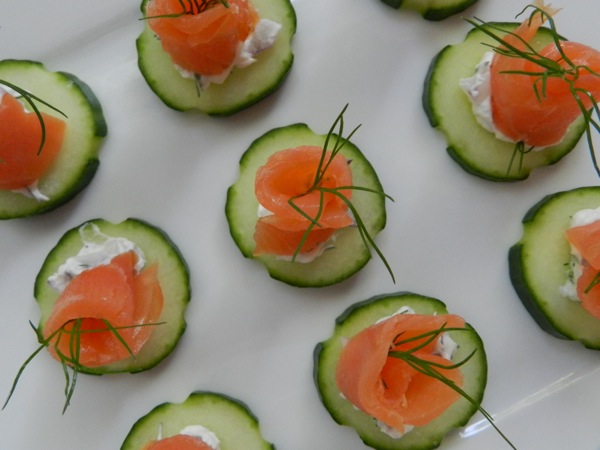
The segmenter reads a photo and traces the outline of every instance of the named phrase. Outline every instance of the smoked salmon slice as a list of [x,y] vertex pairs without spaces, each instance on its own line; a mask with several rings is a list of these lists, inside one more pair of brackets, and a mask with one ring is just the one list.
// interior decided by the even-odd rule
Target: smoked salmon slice
[[179,434],[171,437],[151,442],[145,445],[142,450],[213,450],[215,449],[203,441],[195,437],[183,434]]
[[[436,346],[440,336],[421,348],[414,348],[426,343],[427,338],[420,338],[414,341],[405,342],[410,339],[441,328],[465,328],[465,322],[460,316],[452,315],[396,314],[363,330],[348,340],[341,353],[336,369],[336,383],[342,395],[356,407],[377,420],[402,433],[407,425],[423,426],[440,415],[459,398],[459,394],[441,381],[417,370],[404,360],[389,355],[390,351],[412,351],[413,356],[423,360],[451,367],[452,362],[437,354]],[[439,370],[444,376],[459,387],[463,385],[463,377],[459,367]]]
[[[57,300],[44,328],[44,336],[47,340],[54,334],[47,348],[54,357],[60,360],[57,351],[69,358],[76,359],[78,364],[88,367],[97,367],[121,360],[136,354],[140,351],[152,332],[152,326],[135,326],[155,322],[160,315],[163,303],[163,297],[157,276],[157,266],[153,265],[136,274],[134,269],[137,257],[134,252],[126,252],[115,257],[107,264],[98,266],[84,271],[71,280]],[[127,346],[108,327],[107,323],[116,330]],[[77,325],[80,332],[75,334]],[[77,348],[73,348],[74,343],[78,344]]]
[[[522,142],[529,146],[542,147],[558,144],[573,121],[582,114],[582,108],[589,109],[593,103],[590,97],[597,98],[600,93],[600,77],[594,74],[600,72],[600,52],[580,43],[567,41],[560,43],[560,50],[554,42],[542,49],[539,53],[542,57],[555,62],[566,69],[570,69],[564,77],[547,76],[544,84],[539,74],[546,72],[546,68],[522,57],[513,57],[496,53],[492,61],[490,77],[492,115],[495,126],[500,133],[514,142]],[[504,45],[499,47],[504,50],[510,45],[522,51],[529,51],[526,45],[532,40],[536,32],[547,18],[537,11],[532,17],[524,20],[514,33],[503,38]],[[537,0],[534,5],[548,16],[552,16],[559,11],[544,4],[543,0]],[[563,54],[572,62],[574,69],[565,61]]]
[[[255,180],[255,191],[257,200],[268,213],[258,219],[255,229],[254,239],[256,244],[254,255],[267,253],[283,256],[292,256],[298,248],[302,239],[312,222],[306,216],[316,219],[318,224],[313,227],[300,251],[305,254],[330,238],[336,230],[353,225],[353,219],[348,213],[348,206],[342,198],[330,192],[324,192],[315,188],[317,173],[321,169],[322,175],[317,184],[317,188],[334,189],[352,185],[352,174],[347,160],[339,152],[332,158],[330,153],[317,146],[301,146],[280,151],[270,156],[265,164],[258,169]],[[352,189],[342,189],[338,192],[351,200]],[[305,215],[301,213],[289,203],[290,199]]]
[[[224,2],[217,0],[198,0],[191,2],[182,2],[178,0],[151,0],[147,5],[146,12],[150,27],[159,38],[163,49],[168,53],[175,64],[185,70],[196,74],[208,76],[221,74],[229,69],[234,62],[240,45],[252,32],[259,20],[258,13],[248,0],[228,0]],[[181,10],[184,5],[185,11]]]
[[36,183],[47,171],[56,159],[61,149],[66,127],[66,123],[61,119],[42,112],[45,129],[45,142],[40,152],[40,144],[42,137],[42,130],[39,118],[35,113],[26,111],[22,103],[10,94],[4,92],[0,105],[0,189],[9,190],[24,189]]

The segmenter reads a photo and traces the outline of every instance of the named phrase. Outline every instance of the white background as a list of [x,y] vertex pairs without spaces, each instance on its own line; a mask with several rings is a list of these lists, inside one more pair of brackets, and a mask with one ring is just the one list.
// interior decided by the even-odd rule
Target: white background
[[[0,398],[5,398],[18,368],[37,345],[28,321],[37,323],[38,311],[32,295],[34,279],[44,259],[64,231],[96,216],[115,221],[137,216],[163,228],[180,247],[190,266],[193,292],[187,316],[188,328],[175,352],[156,369],[138,375],[80,376],[70,409],[62,416],[64,378],[60,365],[44,352],[30,365],[8,407],[0,413],[0,449],[118,449],[133,423],[160,402],[180,402],[196,389],[223,392],[246,402],[260,419],[264,436],[282,450],[327,449],[359,450],[365,448],[353,431],[335,424],[320,403],[312,379],[312,352],[316,343],[330,336],[335,318],[350,304],[374,295],[405,290],[440,298],[452,312],[462,315],[480,332],[488,352],[489,380],[483,407],[497,418],[497,423],[520,449],[599,449],[600,435],[597,412],[600,405],[598,353],[573,342],[556,340],[540,330],[523,308],[509,283],[506,252],[520,237],[522,215],[543,196],[553,192],[599,182],[583,142],[559,164],[536,172],[525,182],[510,184],[486,182],[464,172],[446,155],[444,138],[429,126],[420,104],[422,85],[430,60],[444,45],[460,42],[471,27],[459,16],[435,24],[410,11],[392,9],[377,0],[294,0],[299,25],[293,44],[296,64],[281,90],[261,103],[230,118],[211,118],[198,113],[180,113],[166,108],[146,85],[137,68],[135,41],[143,26],[137,0],[23,2],[0,0],[0,58],[42,60],[49,69],[73,72],[92,87],[102,103],[110,131],[101,154],[101,166],[91,185],[71,203],[45,216],[0,222]],[[251,141],[272,128],[302,121],[323,134],[346,102],[351,104],[346,116],[347,126],[363,123],[353,140],[373,164],[387,193],[396,200],[388,205],[388,224],[377,240],[398,277],[394,285],[380,261],[374,258],[356,277],[333,288],[299,290],[270,279],[261,264],[243,258],[229,235],[224,209],[226,190],[238,175],[238,160]],[[565,8],[556,18],[561,34],[600,49],[597,21],[600,7],[596,0],[556,0],[553,5]],[[441,446],[446,450],[509,448],[476,414],[470,428],[451,434]],[[482,0],[464,14],[490,21],[510,21],[526,4],[516,0]]]

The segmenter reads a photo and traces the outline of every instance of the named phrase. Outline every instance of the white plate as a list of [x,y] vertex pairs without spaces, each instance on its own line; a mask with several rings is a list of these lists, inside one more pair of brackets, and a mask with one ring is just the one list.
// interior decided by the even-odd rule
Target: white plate
[[[557,166],[538,171],[526,182],[511,184],[490,183],[464,173],[447,155],[442,137],[429,126],[420,104],[421,87],[431,58],[446,44],[460,42],[470,27],[458,16],[440,23],[427,22],[411,11],[396,11],[375,0],[294,0],[299,25],[294,42],[295,65],[284,86],[267,100],[230,118],[216,118],[170,111],[152,93],[137,70],[134,40],[142,28],[137,0],[33,2],[0,1],[0,58],[39,59],[51,69],[72,72],[91,85],[103,104],[110,132],[102,152],[100,169],[90,186],[71,203],[45,216],[0,223],[0,339],[1,344],[0,397],[6,396],[18,367],[37,345],[28,321],[37,322],[38,312],[32,296],[33,281],[45,256],[65,230],[96,216],[118,221],[134,215],[164,228],[181,248],[191,268],[193,296],[188,312],[188,329],[175,352],[163,364],[148,373],[97,377],[80,376],[70,409],[62,416],[64,378],[60,366],[45,353],[36,358],[26,371],[10,404],[0,415],[0,447],[10,449],[117,449],[134,422],[159,402],[183,400],[192,390],[203,389],[226,393],[247,402],[260,419],[265,437],[284,450],[365,448],[353,430],[335,425],[320,403],[312,379],[312,352],[316,343],[330,336],[335,318],[350,304],[377,294],[408,290],[439,298],[474,325],[486,341],[489,363],[489,377],[484,406],[519,449],[598,449],[600,440],[597,413],[600,403],[598,354],[575,343],[556,340],[539,329],[519,302],[508,280],[507,250],[520,237],[522,214],[545,194],[598,182],[583,143]],[[345,103],[350,102],[346,125],[363,124],[354,140],[374,165],[387,192],[397,200],[388,205],[388,224],[378,241],[398,277],[394,286],[380,261],[375,259],[351,281],[326,289],[296,289],[270,279],[261,265],[243,258],[230,237],[224,214],[225,189],[237,178],[239,158],[252,140],[271,128],[301,121],[324,134]],[[597,23],[600,7],[596,0],[554,1],[564,9],[557,18],[559,31],[572,39],[600,48]],[[477,414],[467,429],[449,435],[443,449],[509,448]],[[510,21],[525,5],[521,0],[481,1],[467,12],[487,20]]]

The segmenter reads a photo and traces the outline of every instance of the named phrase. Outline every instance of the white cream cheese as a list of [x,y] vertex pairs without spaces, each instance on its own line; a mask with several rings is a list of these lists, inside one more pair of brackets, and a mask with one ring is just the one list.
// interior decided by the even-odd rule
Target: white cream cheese
[[273,46],[282,27],[279,23],[266,19],[260,19],[255,28],[253,33],[248,37],[241,47],[234,64],[236,67],[243,68],[248,66],[256,62],[256,56],[262,52]]
[[52,288],[58,292],[62,292],[71,280],[76,276],[88,269],[109,263],[114,257],[126,252],[133,251],[137,254],[137,261],[135,270],[139,272],[144,266],[146,261],[142,252],[132,241],[122,237],[111,237],[101,232],[95,224],[86,223],[79,228],[79,233],[84,244],[76,255],[68,258],[59,268],[56,272],[48,278],[48,283]]
[[256,62],[256,58],[258,54],[273,46],[280,31],[282,26],[278,23],[267,19],[260,19],[254,30],[245,41],[239,44],[235,58],[232,64],[222,72],[216,75],[199,75],[176,66],[177,70],[183,77],[196,79],[201,90],[208,88],[210,84],[222,84],[227,78],[234,68],[244,68]]
[[446,333],[441,333],[438,340],[437,340],[435,349],[432,353],[448,360],[451,360],[454,353],[458,348],[458,344]]
[[[561,294],[566,297],[574,301],[580,301],[577,294],[577,282],[582,273],[582,256],[575,248],[571,246],[571,259],[569,265],[569,275],[566,283],[559,288]],[[585,209],[577,211],[572,217],[570,227],[584,226],[600,220],[600,207],[595,209]]]
[[10,87],[0,83],[0,102],[1,102],[4,95],[8,94],[16,98],[17,98],[21,95],[19,93]]
[[485,129],[495,134],[497,133],[492,116],[491,101],[490,68],[494,56],[494,52],[486,52],[476,67],[473,76],[459,80],[459,86],[468,97],[471,103],[472,110],[478,123]]
[[[178,434],[180,434],[194,437],[200,440],[210,447],[214,450],[220,450],[220,441],[214,432],[207,428],[198,424],[193,425],[189,425],[183,428]],[[162,423],[160,423],[158,432],[157,437],[158,442],[163,439],[162,430]]]
[[376,420],[376,424],[380,430],[382,432],[387,435],[393,439],[399,439],[412,430],[415,427],[412,425],[405,424],[404,428],[404,432],[400,432],[400,431],[390,426],[379,420]]
[[11,190],[11,192],[17,193],[36,200],[40,202],[49,200],[49,197],[44,194],[39,190],[38,185],[38,179],[31,184],[25,188]]
[[180,431],[180,435],[181,434],[192,436],[201,440],[210,447],[214,450],[220,450],[220,441],[216,435],[212,431],[205,427],[201,425],[189,425],[184,428]]
[[385,316],[379,319],[375,322],[377,324],[389,319],[394,316],[398,315],[409,314],[415,314],[415,311],[411,308],[407,306],[402,306],[399,310],[392,314],[387,316]]

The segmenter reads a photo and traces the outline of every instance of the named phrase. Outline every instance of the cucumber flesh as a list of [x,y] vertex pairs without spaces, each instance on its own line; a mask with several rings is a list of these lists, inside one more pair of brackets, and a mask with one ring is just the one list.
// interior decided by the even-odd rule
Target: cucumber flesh
[[[39,181],[38,185],[41,192],[49,197],[49,201],[40,201],[6,190],[0,190],[0,220],[24,217],[48,212],[70,201],[90,183],[96,172],[99,165],[98,157],[101,145],[107,134],[107,127],[101,105],[89,86],[75,76],[69,73],[48,71],[42,63],[34,61],[9,59],[0,61],[0,78],[21,87],[54,106],[66,114],[67,118],[60,116],[67,124],[63,145],[57,160]],[[40,110],[51,115],[58,114],[43,104],[36,103]]]
[[[338,424],[352,427],[367,446],[380,450],[426,450],[438,447],[444,436],[455,428],[465,425],[477,410],[477,406],[461,398],[454,403],[440,416],[424,426],[415,428],[398,439],[393,439],[378,428],[373,418],[357,409],[342,396],[336,385],[335,374],[337,363],[345,340],[355,335],[381,318],[395,314],[402,306],[408,306],[419,314],[447,314],[446,305],[439,300],[408,292],[402,292],[393,294],[376,296],[351,306],[337,318],[332,336],[316,346],[314,353],[314,380],[322,402],[332,417]],[[475,355],[461,368],[464,378],[464,390],[474,399],[477,404],[481,404],[487,380],[487,363],[484,345],[477,333],[469,325],[471,332],[451,332],[451,336],[459,346],[453,358],[455,362],[463,360],[475,349]]]
[[[269,156],[279,151],[304,145],[314,145],[323,147],[327,135],[317,135],[305,124],[295,124],[271,130],[255,140],[243,155],[240,161],[240,175],[237,181],[228,189],[225,209],[231,235],[244,257],[257,259],[265,265],[271,277],[294,286],[305,287],[321,287],[341,282],[358,272],[371,259],[371,251],[364,245],[357,228],[340,229],[336,242],[335,248],[327,251],[310,263],[291,262],[280,260],[271,255],[252,256],[255,245],[253,237],[259,203],[256,199],[254,185],[256,172],[259,167],[265,164]],[[386,219],[385,200],[382,196],[355,190],[352,195],[352,202],[359,212],[368,231],[373,238],[385,227]],[[351,161],[353,184],[384,192],[373,167],[356,146],[349,141],[340,152]]]
[[[582,117],[578,119],[571,125],[567,134],[559,144],[539,151],[532,151],[524,155],[521,162],[519,156],[511,163],[515,148],[515,144],[499,140],[492,134],[479,125],[472,111],[470,101],[458,85],[460,80],[471,76],[484,54],[491,49],[485,44],[494,45],[496,42],[479,30],[473,28],[462,43],[447,46],[434,57],[425,80],[423,95],[423,106],[431,125],[441,131],[447,140],[447,152],[468,173],[493,181],[516,181],[526,179],[534,169],[556,163],[571,151],[577,144],[585,129],[585,123]],[[552,34],[547,28],[541,28],[530,44],[539,50],[552,41]],[[519,25],[515,23],[492,23],[485,25],[511,31]]]
[[[166,323],[155,327],[150,338],[137,355],[111,364],[97,367],[83,367],[79,372],[93,374],[103,374],[123,372],[140,372],[154,367],[173,351],[186,327],[184,314],[190,299],[189,271],[186,263],[177,247],[162,230],[143,221],[131,218],[116,224],[101,219],[91,220],[85,223],[95,225],[106,235],[116,237],[124,237],[135,243],[143,252],[148,264],[158,262],[158,276],[164,299],[163,309],[157,321]],[[47,284],[47,280],[69,257],[77,254],[83,245],[78,226],[66,232],[47,256],[36,278],[34,292],[41,314],[38,328],[39,336],[43,334],[44,325],[51,313],[59,294]]]
[[[283,82],[291,69],[294,57],[291,48],[291,41],[296,29],[296,15],[290,0],[251,0],[262,18],[274,21],[282,25],[276,43],[270,48],[258,55],[256,62],[243,69],[234,69],[223,84],[213,84],[199,93],[194,79],[182,77],[173,64],[168,54],[163,50],[159,40],[147,24],[136,41],[139,69],[151,89],[168,107],[182,111],[196,109],[215,116],[227,116],[249,107],[277,90]],[[142,0],[141,12],[145,16],[146,6],[149,0]]]
[[577,302],[563,296],[558,289],[567,282],[570,257],[570,247],[563,233],[569,227],[572,215],[580,209],[595,208],[600,207],[600,187],[582,187],[575,189],[556,193],[546,196],[529,210],[523,220],[523,234],[520,240],[510,248],[508,257],[511,282],[520,300],[539,326],[545,331],[558,338],[580,341],[585,346],[592,349],[600,349],[600,320],[592,316]]
[[380,0],[384,3],[396,9],[403,8],[413,9],[423,16],[424,19],[432,21],[440,21],[465,10],[477,2],[479,0],[431,0],[425,2],[421,0]]
[[157,406],[135,423],[121,446],[121,450],[140,450],[149,442],[156,439],[160,429],[163,438],[170,437],[179,433],[184,427],[192,425],[201,425],[213,432],[221,442],[221,450],[275,450],[274,446],[263,438],[260,431],[259,422],[247,405],[226,395],[204,391],[198,391],[191,394],[184,402],[179,404],[165,403]]

